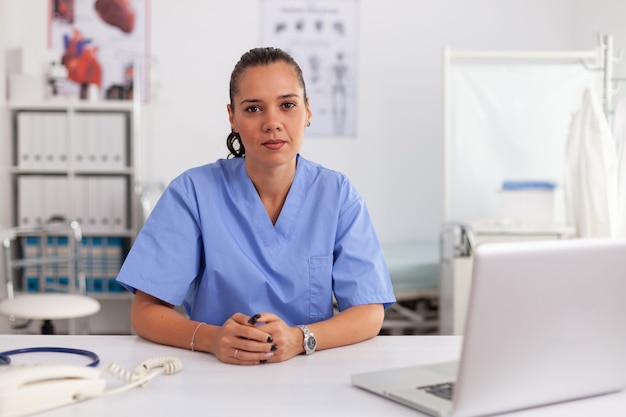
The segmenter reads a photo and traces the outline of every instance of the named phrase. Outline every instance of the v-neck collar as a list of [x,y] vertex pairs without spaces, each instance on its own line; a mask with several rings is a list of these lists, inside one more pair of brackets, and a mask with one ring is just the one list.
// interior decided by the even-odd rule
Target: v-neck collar
[[306,171],[305,163],[302,158],[298,155],[297,159],[296,172],[282,208],[275,224],[272,224],[271,220],[252,181],[245,170],[244,166],[241,167],[245,176],[244,186],[248,188],[245,193],[246,197],[246,202],[252,225],[264,248],[269,251],[270,256],[274,257],[278,255],[285,243],[289,238],[296,224],[303,200],[306,180]]

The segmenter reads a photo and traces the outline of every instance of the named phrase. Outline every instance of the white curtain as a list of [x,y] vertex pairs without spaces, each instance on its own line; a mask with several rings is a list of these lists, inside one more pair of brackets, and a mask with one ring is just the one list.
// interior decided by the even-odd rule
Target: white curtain
[[568,131],[573,115],[580,107],[584,90],[597,83],[597,75],[580,65],[543,63],[539,64],[456,63],[450,67],[449,87],[450,115],[449,179],[448,211],[450,220],[469,222],[486,218],[497,218],[499,214],[498,190],[504,180],[532,180],[553,181],[562,186],[565,163],[565,148]]

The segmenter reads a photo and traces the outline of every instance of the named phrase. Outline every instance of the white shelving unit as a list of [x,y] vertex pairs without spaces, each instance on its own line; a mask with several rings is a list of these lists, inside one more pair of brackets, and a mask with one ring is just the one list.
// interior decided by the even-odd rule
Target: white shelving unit
[[[130,333],[129,311],[131,296],[115,282],[115,276],[140,227],[137,199],[135,195],[137,164],[136,118],[133,101],[106,101],[50,100],[52,101],[8,103],[10,130],[11,165],[9,169],[12,219],[13,226],[33,226],[44,222],[52,216],[78,220],[83,232],[83,246],[88,294],[102,302],[102,311],[90,319],[90,332],[95,333]],[[26,276],[23,285],[27,287]]]

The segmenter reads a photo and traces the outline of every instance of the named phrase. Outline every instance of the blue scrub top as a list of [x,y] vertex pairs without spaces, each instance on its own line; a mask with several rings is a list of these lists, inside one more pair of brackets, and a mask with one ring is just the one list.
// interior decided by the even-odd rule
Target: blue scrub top
[[167,187],[136,239],[116,280],[133,292],[138,289],[173,305],[183,304],[191,319],[221,326],[234,313],[240,312],[249,315],[261,312],[275,313],[289,325],[306,324],[328,319],[333,315],[333,294],[340,311],[355,305],[381,303],[386,307],[395,302],[392,286],[381,248],[365,203],[345,176],[298,156],[296,174],[277,222],[273,225],[245,169],[244,158],[224,159],[185,171]]

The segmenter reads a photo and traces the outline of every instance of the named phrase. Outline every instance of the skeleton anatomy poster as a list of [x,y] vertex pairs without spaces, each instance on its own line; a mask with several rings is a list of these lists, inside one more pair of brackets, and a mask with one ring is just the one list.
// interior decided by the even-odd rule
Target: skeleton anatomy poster
[[308,135],[315,136],[355,137],[356,131],[356,46],[357,0],[264,0],[262,12],[262,41],[264,46],[279,47],[292,55],[302,69],[313,115]]

